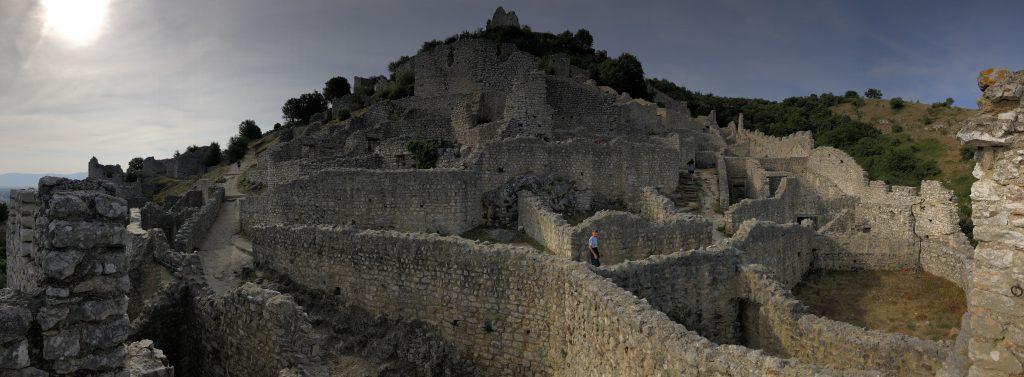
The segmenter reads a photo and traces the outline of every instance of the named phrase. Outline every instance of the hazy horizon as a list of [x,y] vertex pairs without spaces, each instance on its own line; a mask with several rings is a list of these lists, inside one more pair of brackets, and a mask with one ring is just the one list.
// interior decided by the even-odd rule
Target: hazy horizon
[[558,32],[586,28],[594,35],[595,47],[615,56],[628,51],[642,60],[647,77],[665,78],[693,90],[720,95],[774,99],[818,93],[880,88],[886,96],[933,103],[952,96],[958,106],[973,108],[978,94],[975,79],[979,70],[992,66],[1024,69],[1024,50],[1008,47],[1021,44],[1020,35],[1003,31],[1024,11],[1024,3],[1009,1],[944,4],[923,1],[746,2],[486,1],[453,0],[430,3],[392,0],[369,2],[313,0],[285,2],[266,0],[197,1],[115,0],[7,0],[0,5],[0,149],[0,172],[85,172],[89,158],[96,156],[102,164],[126,164],[133,157],[166,158],[192,144],[226,143],[242,119],[254,119],[265,131],[281,120],[279,107],[290,97],[320,89],[331,76],[368,76],[386,73],[387,64],[402,55],[413,55],[423,42],[482,27],[498,5],[517,13],[521,22],[536,31]]

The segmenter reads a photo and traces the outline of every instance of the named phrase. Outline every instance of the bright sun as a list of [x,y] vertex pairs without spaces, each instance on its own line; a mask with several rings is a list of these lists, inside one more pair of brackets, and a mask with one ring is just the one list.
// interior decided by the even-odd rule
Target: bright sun
[[96,40],[102,31],[110,0],[41,0],[45,13],[45,29],[53,32],[59,37],[76,46],[83,46],[91,44]]

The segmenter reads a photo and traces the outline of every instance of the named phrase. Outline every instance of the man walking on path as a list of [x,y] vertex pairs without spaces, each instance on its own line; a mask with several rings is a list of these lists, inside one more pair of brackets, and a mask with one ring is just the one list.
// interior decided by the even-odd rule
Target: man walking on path
[[590,251],[590,261],[592,265],[596,267],[600,267],[600,256],[598,248],[599,244],[598,236],[598,232],[596,229],[592,231],[592,235],[588,241],[588,247]]

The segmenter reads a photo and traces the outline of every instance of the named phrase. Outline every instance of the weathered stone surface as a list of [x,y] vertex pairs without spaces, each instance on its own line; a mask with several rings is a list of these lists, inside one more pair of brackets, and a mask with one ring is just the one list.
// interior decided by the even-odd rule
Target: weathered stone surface
[[44,334],[43,339],[43,357],[48,360],[55,360],[78,356],[80,352],[80,344],[81,336],[77,329],[61,330],[51,334]]
[[30,326],[32,318],[31,311],[23,307],[4,305],[0,305],[0,344],[24,338]]
[[65,221],[59,220],[49,223],[46,229],[46,235],[50,245],[56,248],[74,247],[80,249],[91,249],[96,247],[117,246],[123,245],[125,241],[125,226],[114,223],[100,223],[77,221]]
[[42,264],[44,267],[44,271],[48,277],[59,279],[64,279],[74,274],[76,268],[84,257],[84,253],[74,250],[69,250],[65,251],[48,251],[43,257]]
[[0,347],[0,372],[11,369],[20,369],[28,367],[30,364],[28,341],[23,339],[22,341],[5,345]]
[[98,214],[110,219],[123,219],[127,214],[128,208],[128,204],[125,199],[105,194],[95,196],[95,208]]

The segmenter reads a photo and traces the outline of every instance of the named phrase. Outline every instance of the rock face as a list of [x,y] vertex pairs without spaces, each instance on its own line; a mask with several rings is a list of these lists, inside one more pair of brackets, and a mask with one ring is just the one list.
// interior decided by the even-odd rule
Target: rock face
[[514,11],[506,12],[500,5],[495,11],[492,19],[487,22],[486,28],[489,29],[500,27],[514,27],[519,28],[520,26],[518,18]]
[[1021,165],[1024,160],[1024,107],[1024,71],[986,70],[979,77],[979,87],[983,92],[978,101],[979,114],[965,122],[957,137],[966,145],[977,147],[974,175],[978,180],[972,187],[974,235],[978,243],[974,258],[975,262],[968,292],[968,312],[965,318],[965,329],[957,340],[957,349],[964,360],[958,365],[950,365],[948,375],[992,376],[1020,375],[1024,370],[1024,278],[1024,180],[1021,176]]

